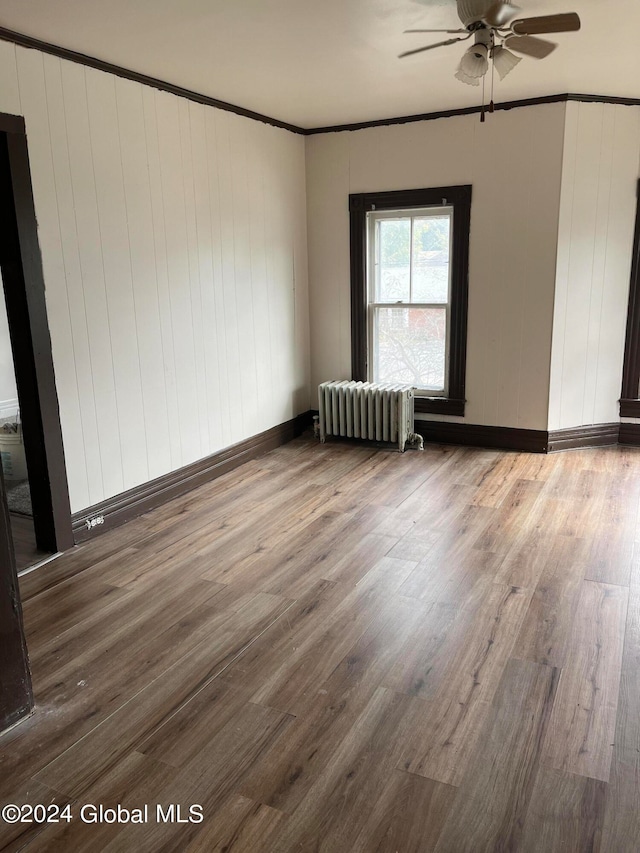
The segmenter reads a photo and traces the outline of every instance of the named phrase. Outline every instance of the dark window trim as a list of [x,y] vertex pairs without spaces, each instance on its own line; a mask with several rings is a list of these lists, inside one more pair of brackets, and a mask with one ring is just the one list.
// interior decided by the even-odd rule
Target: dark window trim
[[640,179],[637,186],[637,206],[632,261],[624,359],[622,389],[620,404],[620,417],[640,418]]
[[367,331],[367,291],[366,274],[367,212],[375,210],[389,210],[423,207],[442,204],[443,200],[454,207],[452,286],[451,301],[449,377],[448,397],[416,397],[415,412],[463,416],[465,408],[465,386],[468,306],[468,280],[470,217],[472,188],[469,184],[461,186],[353,194],[349,195],[351,264],[351,330],[352,380],[365,382],[368,376]]

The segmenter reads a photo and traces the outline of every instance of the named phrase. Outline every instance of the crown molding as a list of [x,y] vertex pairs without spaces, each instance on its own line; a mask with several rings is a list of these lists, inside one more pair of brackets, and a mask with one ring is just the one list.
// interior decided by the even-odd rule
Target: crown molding
[[155,88],[204,105],[210,106],[302,135],[306,134],[306,130],[297,126],[277,119],[173,84],[111,63],[86,54],[65,48],[4,28],[0,27],[0,40],[13,43],[22,47],[33,49],[79,64],[99,70]]
[[[314,128],[305,130],[305,135],[311,135],[360,130],[369,128],[435,120],[437,119],[478,114],[482,112],[482,106],[455,109],[347,124]],[[495,111],[503,111],[546,104],[573,102],[616,104],[630,106],[640,106],[640,99],[592,94],[561,93],[552,95],[497,103],[493,106]],[[488,111],[485,105],[485,113]]]
[[[428,121],[444,118],[477,114],[482,111],[482,107],[476,106],[359,122],[310,128],[304,128],[228,102],[217,99],[88,55],[68,49],[0,26],[0,41],[6,41],[27,48],[35,49],[54,56],[146,85],[159,90],[168,92],[191,101],[226,111],[304,136],[365,129],[369,128]],[[602,103],[640,107],[640,99],[592,94],[563,93],[494,104],[495,112],[540,105],[567,102]]]

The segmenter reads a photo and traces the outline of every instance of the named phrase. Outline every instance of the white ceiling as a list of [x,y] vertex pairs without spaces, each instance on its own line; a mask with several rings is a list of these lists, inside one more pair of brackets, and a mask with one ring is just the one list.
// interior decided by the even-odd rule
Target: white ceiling
[[[404,28],[459,26],[454,0],[326,0],[108,0],[0,0],[0,25],[214,97],[307,128],[466,107],[478,104],[479,91],[452,78],[464,45],[457,45],[398,61],[397,53],[441,39],[437,36],[403,35]],[[639,0],[520,0],[524,16],[576,10],[582,16],[583,31],[553,37],[561,46],[544,62],[525,58],[503,83],[497,83],[496,102],[568,92],[640,97]]]

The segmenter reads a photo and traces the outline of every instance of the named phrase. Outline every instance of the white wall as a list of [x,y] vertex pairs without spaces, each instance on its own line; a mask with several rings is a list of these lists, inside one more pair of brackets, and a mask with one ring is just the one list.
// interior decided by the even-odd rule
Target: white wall
[[312,390],[323,380],[350,378],[350,331],[348,193],[467,184],[473,184],[471,231],[466,423],[547,430],[549,381],[565,108],[563,103],[495,113],[482,125],[477,115],[307,137],[307,181],[311,332]]
[[[495,113],[483,126],[475,116],[302,137],[46,55],[0,42],[0,111],[25,116],[72,505],[74,512],[209,454],[307,410],[319,381],[350,376],[348,194],[353,192],[473,184],[467,377],[467,423],[549,429],[617,419],[640,140],[640,109],[592,104],[555,104]],[[307,290],[307,236],[309,244],[310,295]]]
[[2,287],[2,280],[0,274],[0,418],[14,416],[18,409],[17,392],[11,346],[5,302]]
[[569,103],[567,108],[562,185],[550,392],[549,430],[618,421],[635,215],[640,146],[640,108],[605,104]]
[[50,56],[0,42],[0,111],[25,116],[72,509],[78,510],[207,455],[282,422],[309,408],[309,367],[304,140],[300,136]]

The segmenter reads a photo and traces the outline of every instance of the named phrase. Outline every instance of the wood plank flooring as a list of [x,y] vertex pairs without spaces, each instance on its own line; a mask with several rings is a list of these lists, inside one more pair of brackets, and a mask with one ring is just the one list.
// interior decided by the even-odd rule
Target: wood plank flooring
[[[640,845],[640,449],[618,447],[543,456],[430,445],[405,455],[358,445],[320,444],[305,436],[59,558],[20,580],[37,705],[35,715],[0,738],[0,803],[71,805],[71,823],[0,825],[0,851],[266,851],[490,853],[494,851],[636,853]],[[79,815],[83,804],[152,809],[146,824],[83,823]],[[155,808],[201,805],[202,823],[157,822]]]

